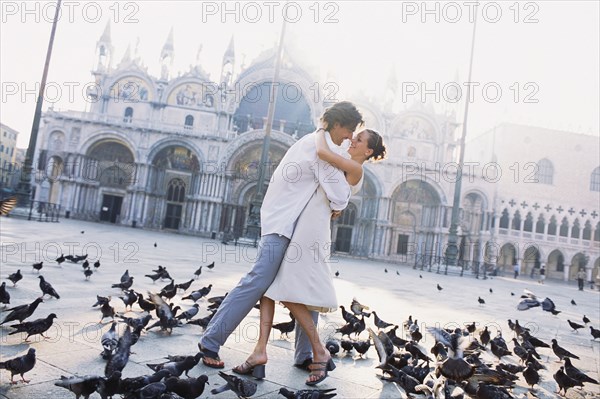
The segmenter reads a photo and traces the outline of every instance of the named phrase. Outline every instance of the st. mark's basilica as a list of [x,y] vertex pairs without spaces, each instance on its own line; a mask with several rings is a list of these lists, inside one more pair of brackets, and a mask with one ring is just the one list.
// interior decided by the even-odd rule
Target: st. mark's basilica
[[[326,84],[319,85],[294,55],[286,52],[280,73],[267,166],[260,163],[276,50],[266,50],[236,75],[233,38],[224,53],[219,81],[211,80],[200,64],[174,78],[171,69],[174,52],[172,33],[162,48],[160,77],[150,76],[140,59],[128,50],[118,64],[115,59],[108,25],[96,47],[97,63],[93,73],[95,84],[88,87],[89,111],[46,111],[38,142],[36,168],[43,172],[36,182],[36,200],[57,203],[66,217],[229,240],[245,236],[249,206],[256,191],[260,167],[272,171],[292,144],[302,136],[315,130],[317,119],[331,102],[331,91]],[[600,172],[597,137],[542,128],[504,123],[487,132],[473,132],[467,142],[460,203],[459,258],[464,270],[475,270],[484,265],[486,270],[510,273],[518,261],[524,274],[545,264],[549,278],[573,279],[580,267],[586,269],[588,282],[600,273]],[[388,149],[387,160],[365,165],[365,183],[339,219],[333,222],[333,240],[336,253],[430,268],[441,262],[448,238],[456,177],[461,128],[455,111],[436,112],[432,106],[417,102],[396,113],[386,104],[358,98],[346,98],[358,105],[368,126],[382,133]]]

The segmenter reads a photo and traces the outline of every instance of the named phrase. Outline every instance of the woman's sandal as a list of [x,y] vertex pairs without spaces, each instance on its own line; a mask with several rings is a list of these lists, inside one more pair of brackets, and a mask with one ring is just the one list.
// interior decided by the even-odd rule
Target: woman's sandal
[[[216,369],[222,369],[225,367],[224,362],[221,361],[217,353],[212,351],[205,348],[199,343],[198,342],[198,347],[200,351],[204,354],[203,355],[202,361],[205,366]],[[215,362],[216,363],[209,363],[205,360],[209,359]]]
[[251,374],[254,378],[259,379],[265,379],[265,373],[266,365],[264,364],[257,365],[253,365],[247,361],[240,365],[233,368],[232,371],[236,373],[236,374],[245,375]]
[[[326,362],[313,362],[310,367],[310,371],[309,378],[313,376],[320,376],[315,380],[310,380],[305,381],[305,385],[313,386],[318,384],[328,377],[328,372],[333,370],[337,367],[331,358]],[[312,367],[317,364],[319,366]]]

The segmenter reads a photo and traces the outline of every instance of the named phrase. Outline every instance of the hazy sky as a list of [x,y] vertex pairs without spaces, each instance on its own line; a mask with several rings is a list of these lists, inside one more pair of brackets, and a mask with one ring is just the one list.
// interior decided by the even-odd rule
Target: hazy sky
[[[453,85],[457,77],[465,99],[472,26],[471,2],[427,2],[427,14],[422,1],[380,1],[292,2],[284,9],[285,2],[227,2],[228,13],[224,13],[223,2],[189,1],[109,1],[93,2],[63,1],[63,13],[58,25],[48,80],[51,84],[47,94],[44,110],[54,101],[55,109],[84,111],[86,104],[80,88],[92,79],[90,71],[96,63],[95,52],[96,43],[110,19],[113,47],[113,66],[119,63],[128,45],[135,49],[152,75],[159,76],[159,55],[170,29],[174,29],[175,58],[174,73],[187,71],[196,61],[200,45],[200,63],[213,79],[218,79],[222,56],[233,34],[238,71],[243,60],[247,67],[258,54],[276,43],[284,16],[288,22],[286,42],[295,59],[305,63],[317,85],[333,80],[339,87],[339,98],[366,97],[382,107],[391,72],[396,76],[396,109],[401,110],[422,99],[422,89],[432,90],[424,99],[441,111],[455,106],[462,116],[463,100],[456,106],[443,101],[454,96]],[[478,19],[472,82],[475,86],[470,110],[469,135],[475,135],[499,122],[508,121],[599,135],[599,47],[599,1],[548,1],[526,2],[481,2],[477,10]],[[53,2],[27,2],[27,11],[21,1],[3,1],[0,34],[1,121],[20,132],[18,146],[27,147],[36,99],[36,83],[40,81],[54,10]],[[74,87],[74,96],[69,96],[69,86]]]

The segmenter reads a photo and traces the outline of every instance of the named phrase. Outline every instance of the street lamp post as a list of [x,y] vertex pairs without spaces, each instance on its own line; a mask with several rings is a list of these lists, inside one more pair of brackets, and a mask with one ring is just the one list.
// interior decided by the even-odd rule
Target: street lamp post
[[263,140],[261,158],[259,166],[259,174],[255,196],[251,202],[247,222],[247,233],[250,238],[254,239],[255,246],[260,234],[261,225],[260,220],[260,210],[264,197],[264,189],[269,156],[271,133],[276,103],[277,97],[277,82],[279,78],[279,74],[282,60],[283,46],[286,24],[284,19],[281,31],[277,55],[275,62],[275,68],[270,89],[269,105],[265,130],[265,136]]
[[[458,166],[457,177],[454,188],[454,193],[451,217],[451,223],[446,251],[447,265],[455,266],[457,264],[458,250],[458,231],[461,189],[462,183],[462,172],[464,164],[465,139],[467,131],[467,124],[471,84],[467,84],[465,107],[462,128],[462,132],[460,142],[459,162]],[[477,12],[475,12],[473,27],[472,40],[468,78],[468,82],[471,82],[473,60],[477,17]]]
[[42,111],[43,99],[49,66],[55,34],[60,11],[61,0],[58,0],[49,41],[44,68],[36,105],[32,127],[28,147],[26,153],[25,161],[22,166],[20,180],[17,189],[18,206],[23,207],[28,207],[31,199],[32,190],[31,185],[31,179],[32,167]]

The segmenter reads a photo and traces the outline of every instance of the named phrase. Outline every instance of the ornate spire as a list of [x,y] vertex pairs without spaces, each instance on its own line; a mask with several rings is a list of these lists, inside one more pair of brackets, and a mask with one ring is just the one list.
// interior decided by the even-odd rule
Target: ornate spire
[[160,57],[161,71],[161,80],[168,80],[169,76],[170,70],[172,66],[174,58],[174,46],[173,31],[173,27],[171,27],[169,35],[162,49]]
[[228,47],[223,57],[221,76],[221,83],[224,83],[228,86],[232,84],[233,78],[235,58],[234,45],[234,40],[233,36],[232,36]]
[[111,40],[110,21],[108,21],[102,35],[98,41],[96,45],[97,66],[96,69],[99,72],[106,72],[110,67],[113,50]]

